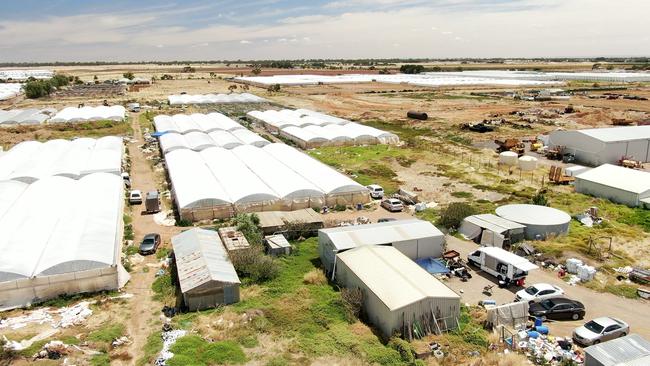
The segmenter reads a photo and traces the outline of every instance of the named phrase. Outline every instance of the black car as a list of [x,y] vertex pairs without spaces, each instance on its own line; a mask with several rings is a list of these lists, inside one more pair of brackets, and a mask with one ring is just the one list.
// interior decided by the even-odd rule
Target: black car
[[529,308],[529,315],[532,317],[541,317],[542,319],[565,320],[575,320],[582,319],[585,314],[585,306],[580,302],[565,298],[550,298],[537,303],[531,304]]
[[161,238],[159,234],[153,233],[145,235],[139,247],[139,251],[141,255],[151,254],[155,253],[157,249],[161,242]]

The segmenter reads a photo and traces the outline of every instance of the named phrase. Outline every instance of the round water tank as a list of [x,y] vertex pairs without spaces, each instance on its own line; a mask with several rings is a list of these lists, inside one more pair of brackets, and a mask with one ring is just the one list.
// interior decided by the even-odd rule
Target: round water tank
[[505,219],[519,223],[526,226],[524,233],[526,238],[530,240],[541,239],[545,239],[549,236],[559,236],[567,233],[569,229],[569,225],[571,218],[568,214],[560,210],[549,207],[527,204],[513,204],[499,207],[496,210],[496,214]]
[[499,154],[499,163],[504,165],[513,166],[517,165],[518,159],[518,154],[514,152],[510,151],[506,151]]
[[519,158],[519,168],[523,171],[532,171],[536,169],[538,160],[534,157],[530,156],[523,156]]

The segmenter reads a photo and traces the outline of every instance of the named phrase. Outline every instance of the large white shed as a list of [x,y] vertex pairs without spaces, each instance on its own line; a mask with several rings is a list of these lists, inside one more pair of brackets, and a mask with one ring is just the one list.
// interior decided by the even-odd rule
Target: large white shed
[[461,224],[459,231],[466,238],[484,246],[488,246],[507,247],[524,239],[525,225],[514,222],[492,214],[480,214],[466,217]]
[[645,162],[650,162],[650,126],[626,126],[622,127],[601,128],[567,131],[553,131],[549,136],[549,146],[564,146],[567,152],[575,154],[576,160],[583,163],[594,166],[608,163],[615,164],[624,156],[629,156],[633,159]]
[[650,208],[650,173],[609,164],[605,164],[580,174],[576,176],[575,186],[576,192],[608,199],[616,203],[624,204],[631,207],[644,206]]
[[322,264],[328,272],[334,271],[336,266],[336,254],[358,247],[381,245],[392,246],[412,260],[431,257],[441,257],[445,243],[444,234],[428,221],[413,219],[380,223],[322,229],[318,231],[319,243],[319,252]]
[[460,310],[460,296],[426,271],[394,247],[376,246],[364,246],[337,254],[336,280],[345,288],[359,288],[363,294],[363,306],[369,322],[379,329],[386,339],[398,331],[405,339],[411,339],[413,323],[417,323],[424,333],[440,333],[457,327]]

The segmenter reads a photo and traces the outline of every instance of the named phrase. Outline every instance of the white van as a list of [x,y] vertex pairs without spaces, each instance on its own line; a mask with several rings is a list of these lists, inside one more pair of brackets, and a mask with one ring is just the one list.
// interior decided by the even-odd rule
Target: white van
[[382,199],[384,196],[384,191],[382,187],[378,185],[374,184],[371,184],[366,187],[370,192],[370,194],[371,198],[376,199]]
[[485,272],[497,278],[502,285],[507,286],[513,283],[518,282],[523,283],[529,271],[538,268],[537,266],[526,259],[515,254],[498,247],[482,247],[468,255],[468,262],[478,267]]

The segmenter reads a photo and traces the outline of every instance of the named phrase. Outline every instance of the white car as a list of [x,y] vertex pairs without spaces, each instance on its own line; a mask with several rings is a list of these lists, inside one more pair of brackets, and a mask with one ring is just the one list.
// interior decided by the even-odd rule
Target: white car
[[538,302],[549,298],[562,297],[564,296],[564,290],[557,286],[549,284],[543,283],[539,283],[530,286],[524,289],[517,292],[515,300],[516,301]]
[[143,200],[142,194],[140,190],[131,190],[129,194],[129,203],[132,204],[140,204],[144,201]]
[[626,336],[629,333],[630,329],[629,325],[623,321],[619,319],[611,317],[600,317],[586,323],[586,324],[575,329],[572,337],[575,343],[585,346],[589,346],[617,338]]
[[391,212],[396,212],[403,211],[403,207],[402,203],[399,199],[389,198],[391,199],[386,199],[381,202],[381,206],[387,210]]
[[378,185],[374,184],[371,184],[366,187],[370,192],[370,194],[371,198],[376,199],[382,199],[384,195],[384,191],[382,187]]

